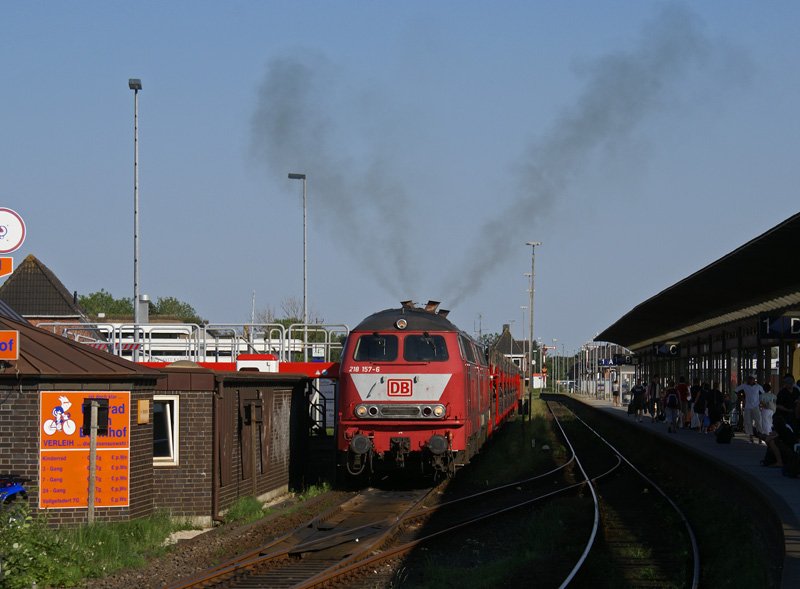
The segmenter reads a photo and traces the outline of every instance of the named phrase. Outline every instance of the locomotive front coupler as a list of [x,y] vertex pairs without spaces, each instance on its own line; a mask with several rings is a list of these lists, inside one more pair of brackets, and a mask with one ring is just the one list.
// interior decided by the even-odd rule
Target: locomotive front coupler
[[390,451],[394,456],[397,467],[402,468],[405,466],[405,458],[410,452],[411,441],[409,437],[390,437]]

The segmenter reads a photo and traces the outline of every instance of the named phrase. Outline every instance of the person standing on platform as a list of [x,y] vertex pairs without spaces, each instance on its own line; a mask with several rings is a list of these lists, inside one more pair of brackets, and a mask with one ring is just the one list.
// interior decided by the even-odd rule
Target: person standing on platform
[[680,428],[688,428],[690,424],[690,414],[689,403],[691,400],[690,390],[688,385],[684,376],[679,376],[679,382],[676,388],[680,399]]
[[774,417],[780,415],[783,419],[792,429],[796,430],[797,418],[796,414],[798,401],[800,398],[800,391],[794,383],[794,379],[792,375],[788,374],[783,377],[783,385],[776,397],[776,404]]
[[708,416],[707,411],[708,398],[710,391],[709,383],[705,383],[701,386],[698,379],[694,379],[698,386],[693,385],[691,388],[692,406],[691,411],[692,415],[691,422],[691,429],[703,433],[708,426],[705,421]]
[[658,375],[654,374],[651,379],[646,392],[646,406],[649,414],[650,414],[652,423],[656,422],[656,414],[660,390],[658,382]]
[[754,441],[754,432],[753,425],[756,424],[756,428],[760,427],[761,420],[760,401],[760,397],[764,392],[762,387],[756,381],[755,375],[747,375],[746,382],[738,386],[735,391],[737,393],[743,393],[744,399],[742,415],[744,422],[744,430],[751,443]]
[[719,381],[712,381],[710,389],[706,398],[706,406],[709,420],[709,424],[706,428],[707,433],[715,431],[722,419],[725,411],[725,397],[719,387]]
[[771,391],[771,387],[767,382],[763,387],[765,392],[760,397],[761,424],[760,431],[762,440],[766,441],[765,439],[772,431],[772,425],[773,417],[776,407],[776,395]]
[[667,387],[664,392],[664,406],[665,420],[667,424],[667,433],[677,433],[679,425],[681,404],[680,395],[675,385],[674,381],[670,379]]
[[631,404],[634,406],[634,413],[638,422],[642,422],[642,415],[644,410],[646,389],[642,383],[642,378],[637,378],[635,384],[631,390],[632,396]]
[[800,393],[791,374],[786,374],[782,380],[782,387],[777,394],[775,402],[775,410],[772,421],[772,432],[765,438],[769,450],[762,462],[763,466],[771,466],[784,467],[790,459],[794,457],[794,446],[798,441],[797,412]]
[[692,385],[690,388],[690,393],[689,410],[691,414],[690,425],[694,430],[696,422],[702,423],[703,419],[703,410],[696,421],[694,417],[696,412],[694,408],[698,397],[701,393],[701,390],[706,390],[709,388],[707,382],[702,386],[699,378],[693,378]]

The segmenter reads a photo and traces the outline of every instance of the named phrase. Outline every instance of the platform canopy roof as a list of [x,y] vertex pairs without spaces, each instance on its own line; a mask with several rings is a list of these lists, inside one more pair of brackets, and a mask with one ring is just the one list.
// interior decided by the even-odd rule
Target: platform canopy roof
[[637,350],[656,342],[678,341],[695,333],[763,313],[779,311],[800,306],[800,212],[726,255],[640,304],[598,335],[594,340],[617,343],[633,350]]

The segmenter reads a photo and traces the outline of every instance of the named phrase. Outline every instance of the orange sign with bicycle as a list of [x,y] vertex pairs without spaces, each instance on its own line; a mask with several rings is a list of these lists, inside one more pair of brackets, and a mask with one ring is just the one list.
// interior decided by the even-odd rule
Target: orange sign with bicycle
[[58,391],[54,392],[41,392],[40,415],[40,484],[39,507],[43,509],[88,507],[88,484],[90,437],[82,432],[84,417],[81,410],[85,399],[106,398],[109,402],[109,419],[108,436],[98,436],[96,450],[95,507],[124,507],[129,504],[130,456],[130,392],[102,391]]

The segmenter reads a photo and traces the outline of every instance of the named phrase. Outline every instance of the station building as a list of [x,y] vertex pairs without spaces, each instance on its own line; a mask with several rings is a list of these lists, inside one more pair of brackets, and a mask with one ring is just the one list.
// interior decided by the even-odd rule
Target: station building
[[640,304],[596,337],[594,341],[618,343],[633,352],[637,375],[646,378],[656,375],[665,378],[683,376],[718,382],[721,390],[726,393],[741,383],[748,374],[756,375],[760,383],[770,383],[776,392],[780,387],[780,376],[791,373],[796,381],[800,376],[800,259],[797,247],[800,237],[800,212],[733,251]]

